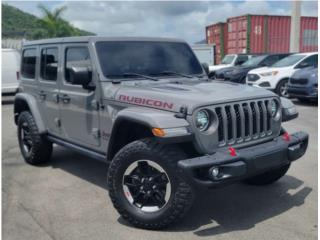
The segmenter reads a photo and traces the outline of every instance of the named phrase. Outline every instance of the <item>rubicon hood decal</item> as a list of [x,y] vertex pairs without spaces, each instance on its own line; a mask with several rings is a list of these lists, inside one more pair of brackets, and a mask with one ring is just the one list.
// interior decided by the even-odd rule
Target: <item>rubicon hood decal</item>
[[148,106],[160,108],[170,110],[172,110],[174,105],[173,103],[163,101],[154,99],[144,98],[132,96],[126,95],[119,95],[118,100],[122,102],[130,103],[144,106]]

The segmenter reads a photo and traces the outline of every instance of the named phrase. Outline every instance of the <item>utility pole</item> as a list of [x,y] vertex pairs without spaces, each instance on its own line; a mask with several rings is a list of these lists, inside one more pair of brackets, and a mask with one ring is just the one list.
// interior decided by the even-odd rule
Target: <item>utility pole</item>
[[297,0],[292,0],[292,7],[291,22],[290,41],[290,52],[299,52],[300,29],[300,25],[301,7],[301,1]]

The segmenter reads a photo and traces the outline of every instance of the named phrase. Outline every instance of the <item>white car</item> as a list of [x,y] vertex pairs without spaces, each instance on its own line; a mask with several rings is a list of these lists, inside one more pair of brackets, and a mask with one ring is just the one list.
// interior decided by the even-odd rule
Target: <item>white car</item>
[[20,53],[18,50],[12,49],[2,49],[2,78],[1,83],[2,87],[2,94],[14,94],[17,92],[19,83],[18,83],[20,63]]
[[214,73],[214,71],[224,68],[240,65],[245,62],[252,57],[250,56],[252,55],[244,54],[227,54],[229,55],[225,55],[221,62],[221,64],[217,65],[213,65],[209,66],[209,72],[212,76]]
[[299,69],[311,66],[317,66],[318,58],[318,52],[313,52],[311,53],[300,53],[291,55],[277,62],[269,67],[264,67],[255,69],[248,72],[246,79],[246,83],[249,85],[268,89],[273,91],[279,95],[284,97],[288,97],[287,88],[287,84],[290,77]]

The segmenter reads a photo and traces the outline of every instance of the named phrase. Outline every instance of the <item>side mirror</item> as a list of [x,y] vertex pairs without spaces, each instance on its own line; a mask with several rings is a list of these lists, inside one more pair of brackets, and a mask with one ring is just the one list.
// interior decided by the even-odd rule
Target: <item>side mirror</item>
[[83,85],[81,86],[85,89],[92,90],[94,89],[94,86],[90,86],[92,73],[89,71],[88,67],[78,67],[74,66],[70,68],[69,69],[69,80],[71,84],[76,85]]
[[209,65],[207,63],[203,63],[201,64],[203,68],[207,75],[209,75]]
[[292,101],[286,98],[281,97],[280,100],[281,100],[282,110],[282,122],[286,122],[296,118],[298,117],[298,113],[296,108]]

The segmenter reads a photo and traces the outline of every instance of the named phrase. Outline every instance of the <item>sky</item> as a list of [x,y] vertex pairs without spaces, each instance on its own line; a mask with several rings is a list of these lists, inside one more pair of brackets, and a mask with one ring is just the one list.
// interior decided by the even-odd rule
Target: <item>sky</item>
[[[291,1],[268,1],[264,0],[256,1],[246,1],[173,1],[108,1],[37,1],[3,1],[6,3],[34,15],[41,17],[41,13],[37,7],[40,3],[52,9],[62,6],[67,6],[67,10],[63,14],[63,18],[67,20],[74,26],[84,30],[90,31],[102,36],[139,36],[162,37],[173,37],[180,38],[192,43],[205,39],[205,26],[218,22],[224,22],[229,17],[237,16],[247,14],[291,15]],[[302,16],[318,16],[318,1],[302,1]]]

